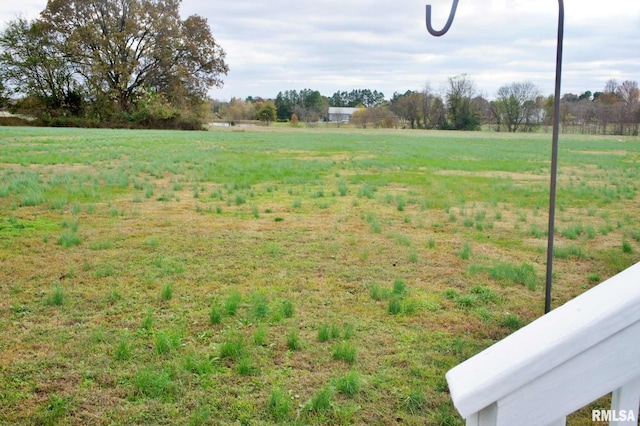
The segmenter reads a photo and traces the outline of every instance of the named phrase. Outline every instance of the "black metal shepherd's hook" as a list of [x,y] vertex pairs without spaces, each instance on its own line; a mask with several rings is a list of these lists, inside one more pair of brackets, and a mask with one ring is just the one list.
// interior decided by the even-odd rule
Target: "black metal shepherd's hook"
[[[558,160],[558,147],[560,112],[561,80],[564,30],[564,0],[558,0],[559,6],[559,17],[557,47],[556,68],[553,133],[552,148],[551,178],[550,185],[550,200],[548,233],[547,264],[545,302],[545,314],[551,311],[551,301],[553,266],[554,236],[555,232],[555,213],[557,180]],[[442,30],[438,31],[433,28],[431,21],[431,5],[426,5],[426,23],[429,33],[436,37],[440,37],[448,32],[454,20],[459,0],[454,0],[451,12],[448,20],[445,26]]]
[[427,28],[430,34],[434,36],[438,37],[442,36],[448,32],[453,22],[456,12],[459,0],[454,0],[451,12],[445,26],[442,30],[438,31],[432,27],[431,18],[432,13],[431,12],[432,8],[430,4],[426,6],[426,22]]

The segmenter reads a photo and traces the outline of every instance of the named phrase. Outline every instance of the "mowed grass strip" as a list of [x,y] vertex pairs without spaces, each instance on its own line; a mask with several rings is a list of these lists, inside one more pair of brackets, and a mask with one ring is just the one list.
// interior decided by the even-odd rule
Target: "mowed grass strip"
[[[273,128],[183,132],[24,128],[0,128],[0,280],[3,297],[0,309],[0,419],[11,424],[89,424],[100,418],[110,424],[294,424],[464,424],[452,406],[444,377],[447,370],[543,314],[543,279],[549,163],[549,135],[334,129]],[[640,150],[639,139],[563,135],[559,181],[554,302],[557,306],[640,260],[640,213],[637,200]],[[575,414],[576,422],[591,418],[589,410]]]

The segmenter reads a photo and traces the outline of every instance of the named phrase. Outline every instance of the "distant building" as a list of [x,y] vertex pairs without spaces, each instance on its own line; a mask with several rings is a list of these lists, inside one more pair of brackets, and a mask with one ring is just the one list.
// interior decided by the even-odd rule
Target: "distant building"
[[351,115],[355,112],[360,110],[360,108],[335,107],[329,107],[328,112],[328,118],[329,122],[336,123],[349,123]]

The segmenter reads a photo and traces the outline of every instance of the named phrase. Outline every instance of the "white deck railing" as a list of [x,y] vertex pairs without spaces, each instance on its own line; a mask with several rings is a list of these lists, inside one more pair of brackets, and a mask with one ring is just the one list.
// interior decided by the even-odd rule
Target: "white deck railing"
[[469,426],[524,426],[565,425],[567,416],[601,397],[613,392],[611,411],[594,412],[594,419],[609,421],[611,425],[637,425],[640,396],[640,262],[632,267],[556,309],[449,371],[446,376],[454,404]]

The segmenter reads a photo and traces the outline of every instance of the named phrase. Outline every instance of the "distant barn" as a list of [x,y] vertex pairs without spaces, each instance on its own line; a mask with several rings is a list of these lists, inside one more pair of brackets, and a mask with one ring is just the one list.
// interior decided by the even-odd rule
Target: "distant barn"
[[336,123],[348,123],[352,114],[361,109],[359,108],[337,107],[330,107],[328,110],[328,118],[329,122]]

